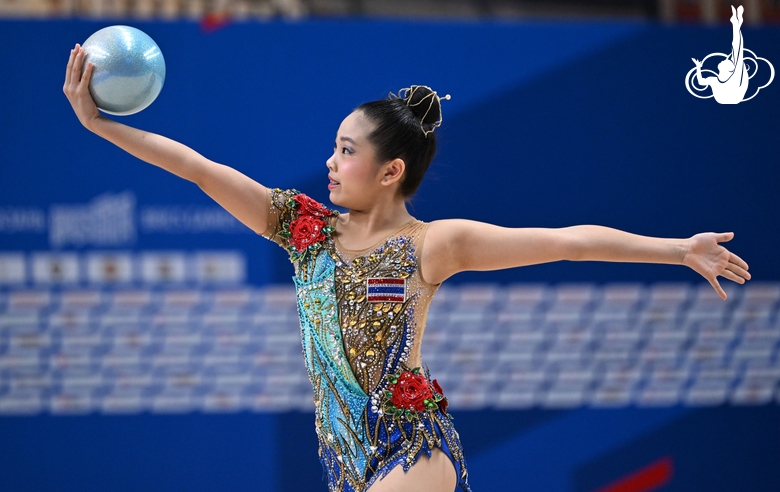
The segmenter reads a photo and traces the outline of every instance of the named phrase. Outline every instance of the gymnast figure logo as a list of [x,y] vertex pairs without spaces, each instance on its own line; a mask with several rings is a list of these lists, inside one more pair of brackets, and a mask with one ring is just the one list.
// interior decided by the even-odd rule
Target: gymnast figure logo
[[[743,22],[743,7],[739,6],[736,10],[731,6],[733,14],[730,19],[733,28],[732,51],[730,55],[719,53],[711,53],[701,61],[692,59],[696,66],[687,73],[685,81],[687,90],[696,97],[704,99],[712,97],[720,104],[737,104],[751,99],[756,96],[761,89],[769,85],[774,77],[774,68],[768,60],[757,56],[751,50],[744,48],[743,38],[740,29]],[[759,60],[765,62],[769,69],[769,79],[764,85],[758,86],[750,96],[745,98],[750,81],[758,72]],[[723,58],[717,66],[718,70],[717,74],[712,70],[702,68],[705,62],[712,57],[716,59]],[[713,92],[709,95],[704,96],[694,93],[706,91],[709,86]],[[716,76],[703,77],[702,73],[711,74]]]

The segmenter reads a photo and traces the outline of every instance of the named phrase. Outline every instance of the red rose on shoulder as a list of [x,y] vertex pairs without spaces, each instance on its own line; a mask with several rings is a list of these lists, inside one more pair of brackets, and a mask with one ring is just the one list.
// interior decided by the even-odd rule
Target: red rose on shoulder
[[324,217],[331,216],[332,212],[316,201],[302,193],[294,196],[293,198],[298,205],[297,212],[299,215],[306,215],[318,217]]
[[290,223],[290,241],[298,252],[303,252],[311,245],[324,240],[326,236],[323,232],[323,228],[327,225],[323,219],[312,216],[301,216]]
[[404,371],[398,378],[397,383],[391,386],[389,390],[392,394],[390,401],[394,406],[400,409],[406,409],[418,411],[422,411],[426,410],[425,400],[429,400],[433,398],[433,394],[426,378],[422,375],[413,373],[409,371]]

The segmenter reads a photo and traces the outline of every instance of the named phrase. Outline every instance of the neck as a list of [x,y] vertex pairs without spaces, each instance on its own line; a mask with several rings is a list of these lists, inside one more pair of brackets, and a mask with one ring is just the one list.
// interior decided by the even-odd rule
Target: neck
[[360,209],[350,209],[347,217],[343,224],[354,231],[359,231],[360,235],[370,236],[376,233],[383,232],[400,227],[414,218],[407,212],[405,201],[401,197],[378,197],[379,199],[372,202],[370,208]]

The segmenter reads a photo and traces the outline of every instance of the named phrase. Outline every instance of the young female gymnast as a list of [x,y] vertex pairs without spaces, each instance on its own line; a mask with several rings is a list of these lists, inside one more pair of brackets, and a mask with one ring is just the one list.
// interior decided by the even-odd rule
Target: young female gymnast
[[447,401],[441,387],[422,367],[420,349],[429,303],[440,284],[455,273],[468,270],[492,270],[564,260],[664,263],[687,265],[705,277],[722,298],[727,298],[717,279],[719,275],[741,284],[750,278],[747,263],[717,243],[731,240],[733,233],[701,233],[687,239],[666,239],[640,236],[605,227],[588,225],[559,228],[506,228],[468,220],[441,220],[425,223],[410,216],[405,201],[414,194],[435,153],[436,141],[433,131],[441,122],[440,97],[428,87],[413,86],[387,99],[363,104],[345,118],[336,133],[333,154],[326,160],[331,202],[350,211],[342,215],[293,190],[268,189],[234,169],[211,161],[180,143],[112,121],[100,115],[87,89],[93,69],[89,63],[82,77],[84,50],[77,44],[68,61],[64,91],[83,126],[141,159],[197,184],[200,188],[244,224],[287,249],[294,267],[304,356],[314,395],[319,453],[331,491],[403,491],[450,492],[458,487],[470,491],[461,443],[447,413]]

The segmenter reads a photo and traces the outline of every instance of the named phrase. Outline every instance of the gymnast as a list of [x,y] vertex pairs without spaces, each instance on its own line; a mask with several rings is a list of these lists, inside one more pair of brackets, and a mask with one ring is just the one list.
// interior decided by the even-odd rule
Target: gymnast
[[63,90],[82,126],[138,158],[192,182],[253,231],[285,248],[294,267],[304,359],[313,390],[318,451],[330,491],[390,492],[403,491],[449,492],[458,489],[470,491],[464,452],[448,411],[445,391],[424,366],[420,352],[429,304],[442,282],[458,272],[496,270],[564,260],[682,264],[701,274],[724,300],[727,296],[718,280],[719,276],[741,284],[750,278],[747,263],[718,243],[730,241],[735,234],[706,232],[684,239],[646,237],[594,224],[557,228],[508,228],[470,220],[453,219],[424,222],[413,217],[406,209],[436,151],[435,129],[441,125],[441,97],[429,87],[414,85],[384,99],[363,104],[345,117],[336,133],[332,154],[326,160],[330,202],[349,211],[342,214],[293,189],[268,188],[232,168],[210,160],[178,142],[113,121],[99,113],[87,88],[93,70],[89,64],[83,74],[84,51],[78,44],[70,53]]

